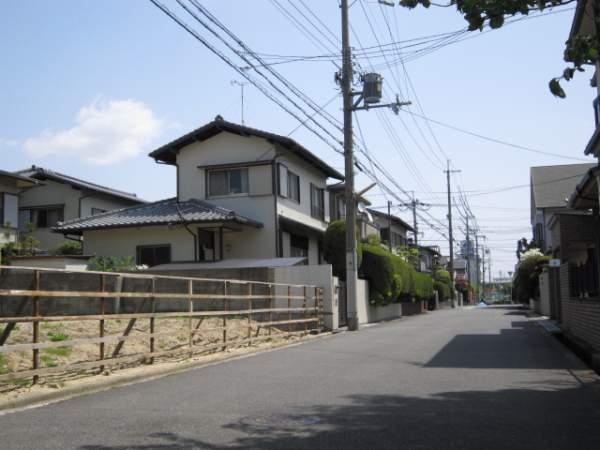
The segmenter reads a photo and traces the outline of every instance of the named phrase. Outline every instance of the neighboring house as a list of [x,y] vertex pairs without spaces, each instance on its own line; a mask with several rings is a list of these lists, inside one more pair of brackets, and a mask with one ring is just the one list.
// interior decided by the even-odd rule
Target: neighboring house
[[367,210],[373,217],[374,222],[378,226],[380,235],[381,242],[387,245],[391,242],[391,246],[393,250],[408,244],[408,232],[414,233],[414,229],[407,223],[399,217],[394,215],[388,215],[387,213],[377,210],[368,208]]
[[419,271],[424,272],[432,273],[436,267],[440,264],[441,254],[440,248],[437,246],[419,246]]
[[19,196],[19,211],[18,224],[20,232],[27,232],[29,223],[33,225],[33,235],[40,243],[39,248],[46,252],[53,250],[65,241],[60,234],[52,233],[52,228],[60,222],[101,214],[107,211],[145,203],[134,194],[120,191],[37,166],[31,168],[15,172],[15,175],[24,176],[40,181],[36,187],[22,192]]
[[[598,201],[600,169],[597,164],[589,164],[580,174],[567,192],[569,210],[555,216],[549,220],[553,257],[560,260],[560,268],[549,267],[540,277],[541,308],[546,309],[551,317],[559,321],[564,335],[587,353],[596,369],[600,371],[600,210]],[[578,0],[569,40],[578,35],[596,35],[597,25],[594,20],[594,2],[590,0]],[[591,85],[596,88],[593,104],[595,127],[583,153],[600,158],[600,84],[598,79],[599,67],[597,66]],[[565,197],[562,191],[560,196]]]
[[568,210],[567,205],[568,198],[574,190],[576,185],[587,171],[596,165],[591,163],[589,164],[576,164],[534,167],[530,168],[531,222],[533,233],[533,239],[541,250],[545,253],[552,250],[554,244],[550,230],[550,223],[555,214],[560,213],[580,214],[574,210]]
[[18,238],[19,195],[26,190],[38,184],[38,181],[27,177],[0,170],[0,247],[9,242],[16,242]]
[[325,198],[326,182],[329,177],[342,180],[343,176],[293,139],[226,121],[218,115],[215,120],[153,151],[150,155],[156,162],[174,166],[177,170],[177,197],[102,214],[85,219],[66,221],[54,229],[60,233],[84,235],[84,253],[111,256],[135,256],[138,264],[155,265],[177,262],[203,262],[213,264],[219,261],[235,259],[248,260],[299,257],[309,264],[321,263],[322,239],[329,220],[329,208]]
[[[379,230],[370,211],[367,207],[371,205],[371,202],[361,195],[357,200],[356,209],[356,225],[359,235],[359,240],[364,240],[373,235],[379,235]],[[330,221],[340,220],[344,220],[346,216],[345,187],[345,182],[341,182],[327,186],[329,197]]]

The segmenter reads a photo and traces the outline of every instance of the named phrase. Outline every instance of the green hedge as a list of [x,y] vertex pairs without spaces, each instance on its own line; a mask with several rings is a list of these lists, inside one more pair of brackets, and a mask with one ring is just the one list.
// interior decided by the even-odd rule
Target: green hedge
[[363,277],[369,281],[370,297],[372,303],[381,305],[400,301],[427,300],[433,297],[433,279],[429,274],[417,272],[414,268],[400,257],[389,252],[380,246],[369,244],[362,244],[362,257],[361,273]]
[[434,272],[434,280],[433,289],[438,292],[438,297],[440,301],[451,299],[452,293],[452,285],[449,271],[439,269]]

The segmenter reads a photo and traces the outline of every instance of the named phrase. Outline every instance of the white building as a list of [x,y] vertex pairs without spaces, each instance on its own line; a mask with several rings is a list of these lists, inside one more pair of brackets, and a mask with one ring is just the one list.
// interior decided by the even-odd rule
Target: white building
[[135,256],[138,264],[155,265],[176,262],[215,262],[234,259],[262,259],[282,257],[300,257],[310,264],[320,264],[322,237],[329,221],[329,208],[325,196],[326,182],[329,177],[341,180],[343,176],[297,142],[289,138],[229,122],[218,116],[213,121],[161,147],[150,154],[157,162],[174,166],[177,171],[177,197],[105,213],[88,218],[66,221],[58,225],[54,230],[67,235],[84,235],[84,253],[106,256]]
[[24,191],[38,184],[37,181],[28,177],[0,170],[0,247],[7,243],[12,243],[17,242],[18,236],[18,225],[19,197]]

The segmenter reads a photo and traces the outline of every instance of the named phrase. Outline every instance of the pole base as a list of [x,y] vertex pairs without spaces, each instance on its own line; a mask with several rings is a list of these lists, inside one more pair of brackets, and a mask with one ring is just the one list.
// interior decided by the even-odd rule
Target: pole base
[[348,317],[347,321],[348,323],[348,330],[351,331],[359,331],[359,322],[357,317]]

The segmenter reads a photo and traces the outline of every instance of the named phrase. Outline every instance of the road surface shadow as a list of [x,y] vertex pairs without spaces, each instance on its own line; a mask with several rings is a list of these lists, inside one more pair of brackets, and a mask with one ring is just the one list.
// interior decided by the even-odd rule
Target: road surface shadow
[[[551,450],[600,449],[600,412],[597,393],[589,387],[567,389],[545,390],[518,389],[491,391],[446,392],[423,398],[386,395],[358,395],[343,399],[342,404],[316,406],[284,411],[270,416],[250,416],[224,425],[210,437],[198,435],[199,431],[190,430],[180,433],[162,431],[135,438],[135,430],[127,431],[127,438],[134,440],[121,446],[99,445],[84,445],[80,450],[117,450],[242,449],[398,449],[523,450],[540,449]],[[227,442],[218,445],[211,442]]]
[[499,334],[469,334],[457,335],[436,354],[424,367],[451,368],[502,369],[560,369],[571,368],[572,362],[566,359],[563,354],[551,346],[546,336],[542,334],[534,321],[513,321],[510,329],[502,329]]

